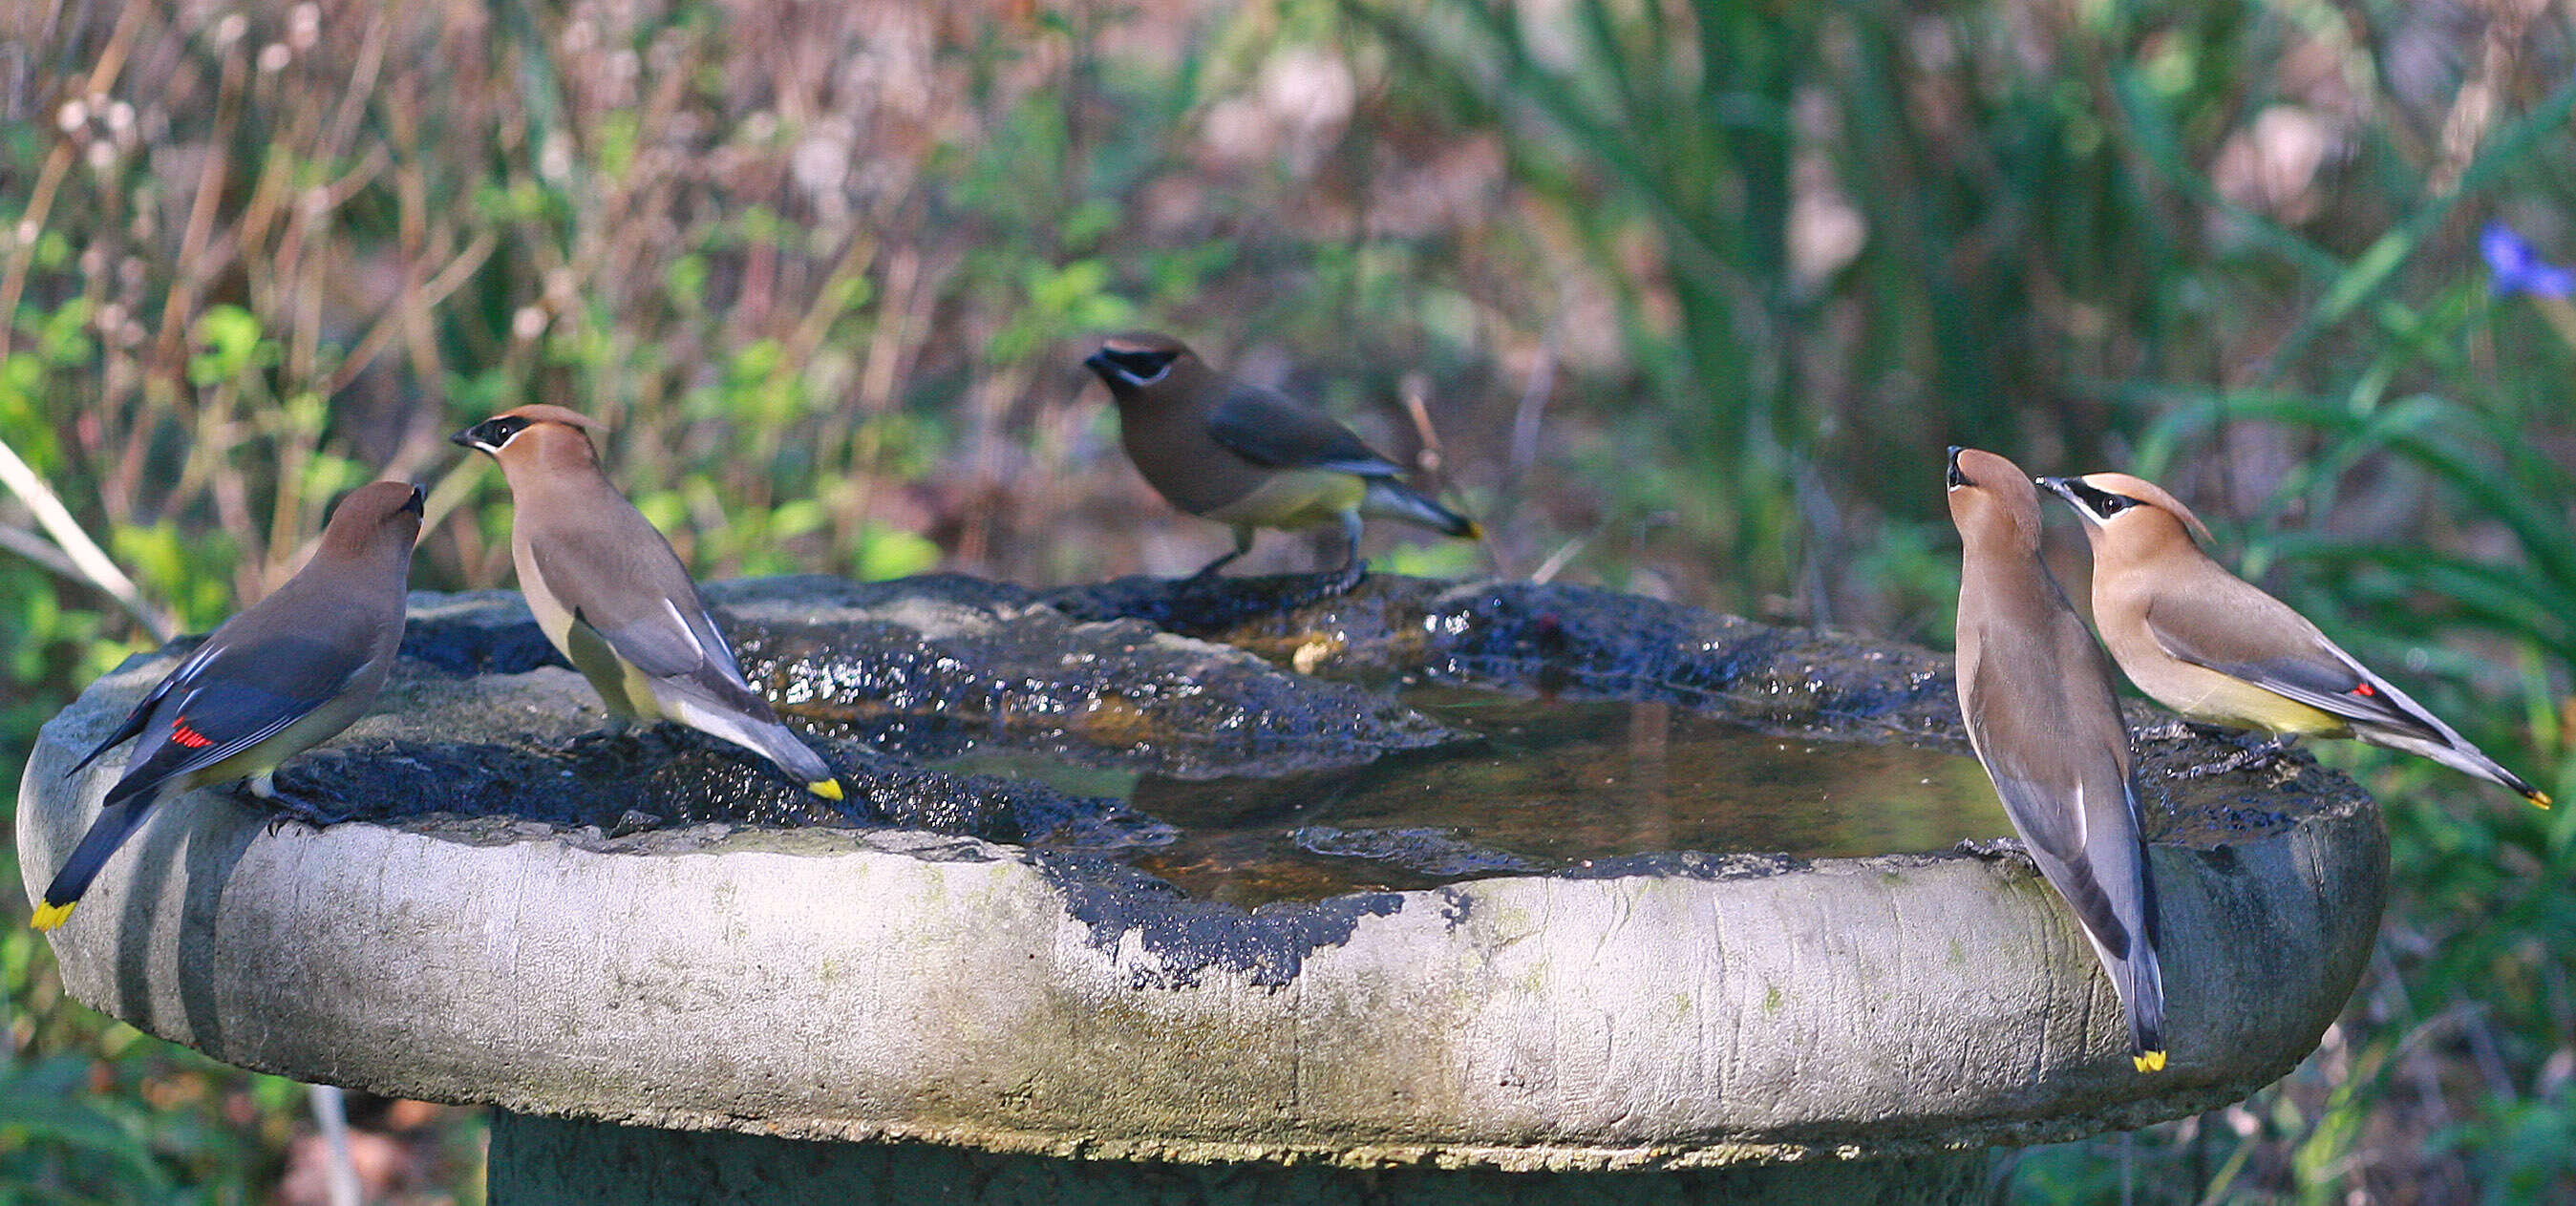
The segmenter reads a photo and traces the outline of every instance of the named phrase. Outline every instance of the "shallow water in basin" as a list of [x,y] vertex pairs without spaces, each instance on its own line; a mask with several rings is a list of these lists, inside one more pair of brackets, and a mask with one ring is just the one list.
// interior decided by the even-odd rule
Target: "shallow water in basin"
[[1120,798],[1179,829],[1177,841],[1120,853],[1124,860],[1197,896],[1247,907],[1373,889],[1415,889],[1493,875],[1555,871],[1613,856],[1670,851],[1785,853],[1810,858],[1945,850],[1961,840],[2009,836],[2010,828],[1977,762],[1965,756],[1899,744],[1773,736],[1666,704],[1542,702],[1466,690],[1408,691],[1405,702],[1475,738],[1347,769],[1260,779],[1187,780],[1078,766],[1008,752],[976,752],[944,768],[1035,778],[1072,793]]

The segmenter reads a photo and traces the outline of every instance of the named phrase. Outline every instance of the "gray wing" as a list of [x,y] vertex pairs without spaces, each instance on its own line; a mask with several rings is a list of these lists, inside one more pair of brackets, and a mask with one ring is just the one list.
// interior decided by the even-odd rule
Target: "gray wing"
[[2183,661],[2214,670],[2353,722],[2413,732],[2429,739],[2456,741],[2458,735],[2401,691],[2366,669],[2285,605],[2231,575],[2242,591],[2158,593],[2144,616],[2150,634],[2166,652]]
[[127,770],[106,797],[110,803],[146,793],[169,779],[214,765],[255,746],[339,696],[368,663],[372,651],[364,644],[294,635],[272,635],[262,639],[222,643],[215,656],[186,664],[148,698],[128,725],[141,736]]
[[1353,431],[1331,418],[1271,390],[1237,383],[1211,411],[1208,423],[1209,434],[1222,446],[1260,465],[1285,469],[1322,469],[1369,477],[1394,477],[1402,469],[1366,446]]
[[769,718],[767,702],[748,689],[734,656],[667,542],[639,514],[629,510],[633,523],[559,532],[530,551],[549,589],[578,622],[592,629],[621,659],[654,678]]
[[2130,774],[2126,731],[2109,686],[2107,658],[2062,601],[2027,624],[1998,625],[1984,635],[1974,683],[1962,683],[1963,704],[1976,749],[2016,829],[2048,878],[2106,950],[2125,959],[2131,944],[2131,920],[2143,913],[2143,851],[2138,842],[2140,808]]

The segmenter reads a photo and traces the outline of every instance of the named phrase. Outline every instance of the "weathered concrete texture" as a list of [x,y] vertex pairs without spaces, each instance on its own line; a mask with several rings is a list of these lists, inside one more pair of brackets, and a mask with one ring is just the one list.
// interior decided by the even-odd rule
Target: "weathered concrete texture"
[[[53,942],[69,990],[119,1017],[237,1064],[392,1094],[655,1127],[746,1130],[792,1138],[927,1140],[1022,1154],[1558,1171],[1703,1167],[1848,1154],[1921,1155],[2078,1135],[2210,1109],[2278,1076],[2309,1051],[2356,981],[2379,917],[2387,858],[2375,808],[2348,783],[2294,760],[2250,774],[2148,784],[2151,797],[2222,801],[2153,848],[2162,889],[2173,1066],[2155,1077],[2130,1071],[2117,1002],[2067,912],[2023,859],[1953,855],[1808,862],[1756,854],[1642,853],[1573,872],[1242,910],[1188,898],[1096,854],[999,844],[964,833],[759,825],[760,816],[622,833],[416,807],[399,823],[280,828],[221,792],[199,793],[144,829]],[[1284,658],[1302,664],[1548,679],[1513,648],[1546,645],[1558,689],[1747,701],[1766,722],[1829,730],[1842,719],[1945,741],[1946,671],[1940,660],[1577,592],[1389,581],[1282,620]],[[497,673],[466,681],[422,661],[349,737],[350,764],[398,761],[438,740],[516,742],[569,793],[591,787],[550,759],[594,720],[570,671],[511,662],[510,624],[438,636],[448,603],[423,598],[425,640]],[[785,652],[810,613],[844,626],[898,622],[960,662],[1021,657],[956,618],[957,580],[858,588],[799,581],[717,593],[758,640],[757,673],[773,685],[813,670],[817,706],[858,707],[832,651]],[[31,891],[85,827],[120,760],[61,778],[166,663],[146,660],[102,681],[43,731],[22,786],[19,839]],[[1073,643],[1106,634],[1184,679],[1198,665],[1289,691],[1299,677],[1126,620],[1072,621],[1040,601],[971,604],[970,610],[1051,633],[1068,676],[1095,674]],[[1364,691],[1361,732],[1401,742],[1425,731]],[[535,792],[449,769],[404,779],[419,791]],[[2178,736],[2149,745],[2159,776],[2211,753]],[[1236,752],[1268,758],[1324,732],[1291,726]],[[923,680],[972,686],[993,676],[931,666]],[[1098,738],[1048,720],[1035,740]]]
[[492,1119],[490,1199],[496,1206],[565,1206],[686,1202],[706,1206],[916,1206],[929,1202],[963,1206],[1418,1206],[1936,1206],[1983,1201],[1990,1176],[1988,1157],[1976,1152],[1875,1160],[1820,1159],[1750,1170],[1512,1173],[1486,1169],[1349,1169],[1317,1164],[1124,1162],[994,1153],[928,1144],[834,1144],[723,1132],[682,1133],[497,1112]]

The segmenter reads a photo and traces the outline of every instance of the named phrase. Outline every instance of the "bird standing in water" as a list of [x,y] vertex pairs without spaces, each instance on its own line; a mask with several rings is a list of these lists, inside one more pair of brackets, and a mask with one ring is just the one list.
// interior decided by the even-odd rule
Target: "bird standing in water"
[[2139,1072],[2162,1070],[2167,1061],[2154,880],[2145,846],[2127,731],[2118,708],[2109,662],[2040,557],[2041,509],[2030,477],[2001,455],[1952,447],[1947,472],[1947,503],[1964,545],[1956,631],[1956,683],[1966,729],[2013,824],[2043,874],[2075,912],[2125,1007],[2133,1064]]

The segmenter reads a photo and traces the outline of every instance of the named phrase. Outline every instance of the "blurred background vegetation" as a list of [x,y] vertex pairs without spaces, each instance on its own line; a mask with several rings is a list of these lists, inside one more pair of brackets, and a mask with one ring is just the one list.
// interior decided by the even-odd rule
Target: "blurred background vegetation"
[[[1451,486],[1495,534],[1486,546],[1372,543],[1381,568],[1557,578],[1946,647],[1957,560],[1939,489],[1944,444],[1996,447],[2042,473],[2129,467],[2192,501],[2234,561],[2561,799],[2575,799],[2576,425],[2565,303],[2491,288],[2477,234],[2496,219],[2571,258],[2576,5],[2540,0],[1876,0],[1832,6],[1775,0],[1018,0],[792,5],[740,0],[138,0],[0,5],[0,434],[138,584],[129,609],[79,581],[19,498],[0,499],[0,767],[14,782],[37,723],[164,625],[203,630],[292,571],[336,494],[379,475],[434,484],[417,587],[506,583],[506,493],[442,436],[505,405],[551,400],[607,418],[611,469],[703,576],[818,570],[878,579],[942,567],[1041,583],[1185,571],[1224,547],[1223,530],[1169,513],[1132,474],[1079,359],[1103,331],[1160,326],[1242,373],[1317,399]],[[2328,747],[2387,804],[2397,885],[2377,957],[2348,1013],[2302,1069],[2244,1104],[2129,1135],[2023,1153],[2012,1200],[2503,1202],[2576,1199],[2576,807],[2545,814],[2420,761]],[[299,1090],[202,1061],[64,1000],[18,893],[0,893],[8,1061],[0,1069],[0,1198],[318,1201]],[[470,1111],[360,1102],[360,1158],[376,1195],[401,1201],[480,1200],[478,1122]],[[1309,551],[1274,537],[1245,568],[1304,568]]]

